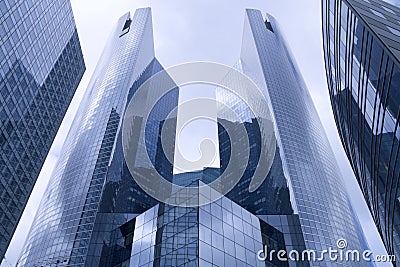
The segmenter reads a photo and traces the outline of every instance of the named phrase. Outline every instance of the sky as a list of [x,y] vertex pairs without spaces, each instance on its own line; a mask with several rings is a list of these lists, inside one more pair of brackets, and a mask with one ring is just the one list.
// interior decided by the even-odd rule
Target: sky
[[394,5],[399,6],[400,4],[400,0],[382,0],[384,1]]
[[[239,59],[245,7],[259,9],[272,15],[277,19],[308,87],[333,149],[355,210],[359,218],[371,249],[376,254],[386,254],[347,159],[338,136],[332,113],[329,99],[323,60],[320,0],[257,0],[170,0],[166,1],[124,0],[71,0],[72,5],[86,63],[87,69],[48,156],[6,255],[6,260],[0,266],[15,266],[42,196],[61,151],[64,140],[109,34],[119,17],[129,11],[133,12],[138,7],[152,7],[156,56],[164,67],[192,61],[210,61],[232,65]],[[201,95],[208,94],[207,90],[196,90],[192,87],[181,91],[183,96],[188,93]],[[378,266],[392,266],[382,264]],[[195,140],[202,139],[197,136]]]

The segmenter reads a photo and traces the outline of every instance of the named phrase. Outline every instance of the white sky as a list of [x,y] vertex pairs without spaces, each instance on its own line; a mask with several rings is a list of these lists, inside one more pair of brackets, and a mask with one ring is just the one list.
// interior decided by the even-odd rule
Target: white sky
[[[321,14],[320,0],[281,0],[277,1],[269,0],[167,0],[146,1],[142,0],[71,0],[87,67],[86,72],[45,163],[37,183],[6,255],[8,265],[4,260],[0,267],[15,265],[52,170],[56,162],[68,130],[84,92],[110,32],[119,17],[128,11],[134,12],[136,8],[149,6],[153,7],[153,19],[156,54],[161,63],[165,67],[185,62],[198,60],[205,61],[212,61],[232,65],[236,62],[239,56],[245,8],[255,8],[271,14],[277,19],[296,59],[314,101],[327,133],[351,196],[353,204],[362,224],[372,251],[376,254],[386,254],[342,148],[335,126],[328,95],[323,60],[321,25]],[[392,266],[382,264],[378,266]]]

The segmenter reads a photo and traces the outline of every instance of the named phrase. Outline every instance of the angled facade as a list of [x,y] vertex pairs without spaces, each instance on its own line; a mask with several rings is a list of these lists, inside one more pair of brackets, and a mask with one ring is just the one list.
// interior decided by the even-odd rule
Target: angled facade
[[72,11],[69,0],[51,1],[10,1],[6,0],[0,2],[0,263],[3,258],[46,157],[69,105],[85,70],[85,66]]
[[[18,266],[222,266],[301,266],[371,266],[366,262],[331,262],[327,259],[320,261],[313,259],[282,261],[276,255],[260,260],[257,253],[264,248],[288,251],[320,250],[337,247],[338,239],[345,238],[349,249],[365,250],[364,238],[352,210],[335,161],[312,101],[274,20],[269,15],[266,22],[259,10],[246,10],[242,54],[236,69],[249,77],[257,84],[268,103],[260,114],[255,114],[241,99],[222,88],[217,88],[217,120],[220,167],[191,172],[173,173],[175,161],[165,155],[174,155],[178,117],[175,111],[178,106],[179,88],[154,56],[151,16],[151,9],[137,9],[132,19],[129,13],[120,19],[102,56],[64,147],[61,159],[50,181],[31,230]],[[136,178],[142,177],[151,184],[157,172],[171,183],[184,187],[197,187],[214,183],[222,174],[237,175],[230,165],[243,166],[245,171],[229,193],[210,203],[198,206],[184,207],[161,203],[146,193]],[[142,106],[148,106],[152,95],[161,93],[154,89],[167,85],[173,89],[165,92],[146,118],[138,104],[130,118],[133,122],[127,133],[121,129],[131,100],[139,95]],[[244,161],[240,153],[234,156],[231,149],[241,143],[243,137],[248,140],[249,161]],[[241,95],[249,92],[235,72],[226,74],[225,84],[233,83],[242,88]],[[213,190],[231,185],[217,183],[217,187],[199,193],[196,197],[210,200]],[[159,73],[164,73],[162,83],[146,87]],[[232,136],[239,128],[243,129],[244,136]],[[126,144],[131,147],[128,160],[125,154]],[[237,115],[233,118],[227,108]],[[167,140],[161,136],[166,131]],[[141,91],[144,85],[148,90]]]
[[344,148],[378,229],[389,254],[400,257],[400,212],[399,201],[400,197],[399,184],[400,173],[399,148],[400,68],[400,28],[399,24],[400,8],[390,4],[386,1],[372,0],[368,1],[350,0],[342,1],[331,0],[323,2],[323,33],[326,71],[328,79],[328,84],[334,116]]

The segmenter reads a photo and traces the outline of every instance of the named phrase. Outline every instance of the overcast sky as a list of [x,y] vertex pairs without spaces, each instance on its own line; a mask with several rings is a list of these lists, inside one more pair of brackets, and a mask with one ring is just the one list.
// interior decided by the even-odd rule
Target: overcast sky
[[262,0],[258,1],[250,0],[178,0],[159,1],[108,0],[71,0],[85,59],[87,70],[62,125],[50,152],[17,230],[6,255],[7,260],[10,264],[3,262],[1,266],[14,266],[20,253],[30,226],[51,173],[60,153],[62,145],[81,99],[110,32],[119,17],[128,11],[134,12],[136,8],[149,6],[153,8],[153,19],[156,53],[159,60],[165,67],[195,60],[220,62],[229,65],[233,65],[239,57],[245,8],[255,8],[271,14],[277,19],[299,66],[316,106],[336,156],[357,214],[361,222],[371,249],[376,254],[386,254],[375,227],[370,216],[341,145],[335,126],[328,95],[323,60],[322,41],[321,37],[320,0],[274,0]]

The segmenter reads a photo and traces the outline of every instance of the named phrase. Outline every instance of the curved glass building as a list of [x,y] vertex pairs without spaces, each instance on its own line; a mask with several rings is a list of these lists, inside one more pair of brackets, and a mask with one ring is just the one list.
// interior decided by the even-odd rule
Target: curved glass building
[[0,5],[0,263],[3,258],[9,244],[58,130],[85,70],[85,65],[72,11],[70,0],[44,1],[1,0]]
[[323,34],[326,70],[332,107],[338,130],[344,147],[378,229],[389,253],[400,257],[400,197],[399,183],[400,173],[399,151],[400,65],[400,27],[399,20],[400,12],[399,8],[386,2],[378,0],[328,0],[323,2]]
[[[332,261],[327,256],[320,259],[322,250],[337,249],[337,241],[345,238],[349,250],[362,251],[366,248],[363,235],[354,216],[331,149],[308,92],[273,18],[264,19],[259,10],[246,10],[241,58],[233,71],[222,77],[224,84],[241,88],[239,97],[225,89],[217,88],[217,124],[220,167],[173,174],[175,163],[166,154],[176,156],[175,141],[179,116],[173,112],[178,106],[179,88],[168,73],[154,57],[150,8],[137,10],[132,19],[128,14],[120,19],[103,54],[63,150],[61,159],[50,181],[26,243],[18,266],[168,266],[261,266],[370,266],[369,262],[340,260]],[[174,184],[191,187],[211,183],[225,173],[235,176],[235,171],[227,167],[231,165],[244,167],[244,171],[229,193],[211,203],[198,206],[181,207],[159,202],[144,191],[136,182],[138,177],[155,186],[156,172]],[[140,104],[149,105],[149,99],[166,85],[173,90],[164,93],[147,119],[139,105],[133,107],[133,114],[127,132],[121,130],[121,123],[129,102],[139,96]],[[240,97],[250,94],[242,76],[251,77],[266,100],[261,113],[255,113]],[[281,260],[275,255],[259,259],[259,251],[266,248],[288,254],[292,251],[315,251],[317,255],[293,260]],[[231,153],[243,140],[248,139],[248,161],[242,158],[242,151]],[[160,73],[167,73],[161,85],[151,79]],[[212,199],[211,193],[200,192],[192,198]],[[126,144],[131,148],[129,157],[125,157]],[[243,136],[230,135],[242,129]],[[253,99],[256,106],[261,103],[261,99]],[[155,86],[140,90],[149,83]],[[232,116],[224,107],[229,108],[236,116]],[[167,139],[161,137],[166,129]],[[216,186],[230,187],[228,183]],[[150,161],[145,160],[145,151]]]

